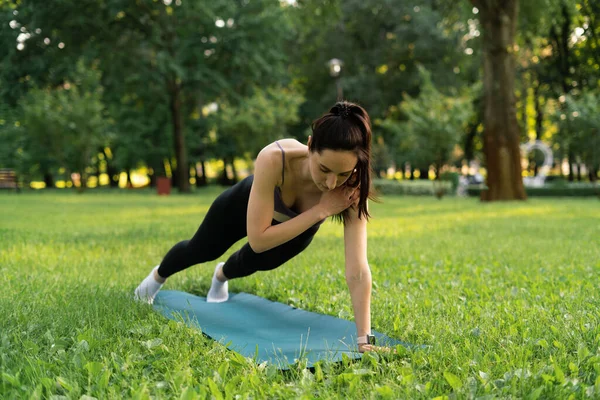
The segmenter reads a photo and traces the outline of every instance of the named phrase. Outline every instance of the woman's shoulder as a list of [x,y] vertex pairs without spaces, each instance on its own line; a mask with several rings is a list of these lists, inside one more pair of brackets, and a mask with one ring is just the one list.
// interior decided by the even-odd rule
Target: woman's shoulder
[[[259,175],[270,180],[272,179],[275,186],[279,186],[282,184],[285,167],[283,160],[287,164],[290,157],[289,153],[293,152],[294,144],[289,141],[296,141],[293,139],[281,139],[267,145],[259,152],[255,161],[255,176],[260,169]],[[282,148],[285,155],[286,156],[282,156]]]
[[[277,141],[281,147],[279,150],[283,149],[284,152],[292,158],[297,157],[301,157],[306,155],[308,149],[306,145],[293,138],[286,139],[282,139]],[[279,146],[276,147],[279,148]]]
[[258,156],[262,158],[277,159],[282,159],[282,150],[286,157],[293,158],[300,156],[305,155],[307,151],[307,146],[303,144],[297,140],[292,138],[287,138],[283,139],[280,139],[276,141],[269,144],[262,149]]
[[[293,181],[293,170],[297,160],[301,159],[307,155],[308,150],[307,146],[295,139],[291,138],[280,139],[265,146],[260,152],[257,157],[256,162],[261,165],[263,170],[266,168],[276,177],[277,181],[276,186],[281,186],[283,182]],[[288,179],[283,177],[288,175]]]
[[291,148],[299,148],[306,147],[306,145],[305,145],[294,138],[284,138],[278,140],[272,143],[278,143],[285,149],[286,147]]

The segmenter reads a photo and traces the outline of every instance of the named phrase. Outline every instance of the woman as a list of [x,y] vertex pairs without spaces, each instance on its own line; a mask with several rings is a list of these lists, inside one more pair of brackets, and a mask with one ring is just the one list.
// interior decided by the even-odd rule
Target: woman
[[356,322],[359,352],[374,350],[370,327],[371,274],[367,260],[367,200],[370,195],[371,173],[370,159],[371,149],[371,129],[369,116],[363,108],[350,102],[338,102],[331,110],[313,123],[307,146],[293,139],[279,140],[267,146],[259,153],[255,163],[255,173],[228,189],[215,200],[193,238],[176,244],[166,255],[163,260],[135,290],[136,298],[152,303],[155,296],[168,277],[193,265],[217,259],[231,246],[240,239],[247,236],[248,242],[225,262],[216,266],[207,298],[207,302],[222,302],[228,299],[228,280],[247,276],[257,271],[271,270],[278,267],[307,248],[323,221],[330,215],[344,223],[344,232],[346,279],[350,292]]

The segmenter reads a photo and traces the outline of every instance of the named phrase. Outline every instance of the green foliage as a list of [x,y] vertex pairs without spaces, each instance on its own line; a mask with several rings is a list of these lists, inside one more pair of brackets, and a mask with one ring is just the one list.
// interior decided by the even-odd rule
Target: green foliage
[[442,189],[447,193],[453,193],[452,182],[435,182],[428,180],[416,180],[412,181],[408,180],[398,181],[386,179],[376,179],[372,182],[374,187],[377,192],[383,195],[396,195],[419,196],[431,196],[435,195],[437,190]]
[[[518,109],[527,136],[534,128],[539,139],[551,141],[557,144],[555,154],[564,157],[570,156],[571,162],[575,163],[576,158],[589,160],[589,139],[581,140],[580,133],[569,127],[570,122],[564,118],[576,111],[570,104],[555,105],[558,100],[565,104],[565,97],[582,98],[588,92],[597,91],[600,74],[600,59],[597,52],[600,47],[600,7],[596,1],[563,0],[556,2],[545,0],[536,0],[531,2],[521,2],[520,51],[517,53],[520,77],[516,80],[521,82]],[[593,168],[593,163],[587,168]]]
[[172,156],[171,123],[169,116],[167,95],[156,85],[150,84],[148,85],[141,85],[135,88],[122,88],[110,94],[111,98],[107,99],[109,108],[108,113],[113,121],[108,144],[112,152],[115,166],[120,169],[126,169],[135,168],[142,164],[148,165],[158,173],[164,174],[162,164]]
[[237,104],[221,103],[219,111],[212,117],[216,128],[217,148],[215,155],[232,156],[246,156],[253,159],[261,148],[272,141],[286,136],[286,125],[297,122],[298,118],[298,108],[303,100],[303,97],[287,88],[269,88],[263,89],[256,87],[252,96],[243,99]]
[[563,106],[557,109],[553,118],[558,127],[559,132],[554,139],[555,142],[564,153],[569,151],[580,156],[582,162],[586,164],[591,169],[600,170],[600,115],[597,110],[600,110],[600,91],[587,91],[576,97],[570,95],[565,97],[565,102]]
[[23,152],[23,147],[25,144],[25,139],[24,135],[20,135],[20,123],[17,110],[11,108],[4,104],[0,104],[0,143],[3,143],[0,147],[0,168],[11,168],[21,171],[29,167],[29,162],[27,157]]
[[[42,88],[54,91],[79,78],[78,61],[100,72],[105,119],[110,127],[103,141],[114,155],[110,160],[114,173],[143,164],[160,171],[165,160],[174,161],[175,143],[183,137],[190,161],[215,157],[247,157],[272,139],[286,135],[305,140],[310,122],[331,106],[336,98],[336,82],[342,87],[345,98],[361,103],[370,113],[374,122],[373,163],[379,171],[408,161],[416,167],[447,161],[457,134],[454,123],[460,112],[444,112],[472,95],[465,90],[480,80],[481,14],[467,1],[429,0],[407,3],[390,0],[298,0],[296,6],[275,0],[193,2],[174,0],[98,0],[66,1],[24,0],[0,2],[0,46],[4,51],[0,64],[0,137],[0,164],[14,167],[36,176],[59,166],[66,154],[26,150],[26,135],[20,134],[18,105],[30,91]],[[589,136],[583,129],[566,127],[564,121],[550,119],[553,101],[563,94],[571,94],[575,100],[596,89],[600,76],[600,3],[590,0],[521,0],[517,40],[519,111],[528,134],[534,129],[536,116],[542,119],[542,136],[549,139],[559,127],[563,131],[554,141],[587,163],[595,163]],[[327,61],[338,57],[345,63],[337,81],[328,74]],[[429,92],[418,65],[430,72],[429,80],[437,92],[431,95],[431,105],[417,96]],[[201,109],[216,101],[220,107],[219,115],[204,116]],[[427,121],[445,125],[446,133],[439,126],[422,132]],[[426,105],[434,117],[419,109],[411,111],[410,104],[420,107]],[[472,133],[477,131],[478,119],[474,119]],[[534,109],[534,99],[539,99],[540,109]],[[470,141],[465,151],[471,156]]]
[[43,174],[60,167],[72,172],[80,172],[85,183],[86,170],[95,151],[105,144],[108,125],[105,119],[99,72],[79,62],[77,66],[78,75],[74,81],[65,83],[62,88],[50,89],[33,89],[20,102],[22,122],[19,134],[25,137],[24,151],[28,154],[28,163],[31,168],[39,168]]
[[[28,92],[33,82],[40,87],[55,87],[72,80],[74,60],[82,59],[97,66],[102,72],[104,91],[103,99],[115,123],[110,142],[115,164],[124,169],[133,167],[142,162],[157,168],[175,153],[177,164],[185,163],[186,147],[182,152],[169,150],[185,136],[208,136],[208,131],[198,132],[193,129],[207,125],[197,122],[201,107],[217,99],[235,106],[253,94],[258,81],[264,87],[286,85],[284,41],[290,36],[292,24],[277,0],[260,0],[249,2],[214,1],[210,2],[141,0],[136,2],[116,0],[50,3],[37,0],[19,1],[15,15],[9,10],[2,16],[15,20],[30,35],[20,52],[14,48],[17,31],[3,24],[6,42],[12,41],[10,70],[0,77],[0,88],[5,88],[8,82],[21,92]],[[190,152],[195,155],[201,152],[201,141],[191,140],[194,146]],[[53,68],[32,70],[31,65],[51,66]],[[165,132],[171,131],[173,139],[170,144]],[[6,98],[14,98],[11,93],[5,92]]]
[[[597,283],[600,254],[597,242],[598,201],[533,199],[520,203],[481,204],[472,199],[403,198],[391,195],[369,207],[374,218],[369,222],[369,262],[373,276],[372,325],[376,329],[409,342],[430,345],[427,351],[404,352],[396,356],[373,354],[337,365],[322,363],[313,375],[301,365],[285,374],[240,356],[183,324],[166,319],[149,307],[132,302],[133,289],[174,243],[193,234],[218,191],[210,189],[188,196],[161,197],[129,192],[91,192],[87,197],[53,190],[0,195],[2,215],[0,253],[0,398],[19,398],[64,396],[68,398],[230,398],[408,398],[569,398],[598,397],[598,292]],[[243,291],[289,304],[293,299],[300,308],[350,319],[352,306],[344,278],[343,229],[339,224],[325,223],[308,249],[278,269],[229,282],[231,292]],[[214,263],[192,267],[170,278],[165,288],[205,295],[209,287]]]
[[396,108],[408,120],[404,123],[390,117],[381,123],[381,128],[388,131],[388,136],[393,136],[393,143],[398,147],[394,150],[410,163],[413,168],[427,168],[433,164],[438,170],[452,159],[452,154],[463,135],[466,125],[473,116],[472,98],[470,92],[466,91],[456,96],[449,96],[442,93],[435,87],[432,81],[430,72],[420,66],[421,86],[421,91],[417,99],[405,94],[404,101]]
[[456,172],[445,171],[440,176],[441,181],[442,180],[447,181],[451,183],[452,193],[456,193],[457,188],[458,188],[460,180],[460,173]]
[[463,82],[471,82],[477,79],[478,66],[471,56],[465,54],[462,38],[468,30],[467,21],[471,16],[471,8],[455,3],[442,5],[440,1],[422,1],[413,4],[389,0],[356,0],[348,1],[330,0],[325,2],[316,0],[302,0],[290,10],[295,22],[297,36],[290,47],[293,72],[305,94],[306,101],[301,110],[301,125],[297,129],[302,133],[312,120],[333,105],[336,99],[336,80],[330,76],[327,62],[333,58],[341,59],[344,63],[339,79],[345,99],[358,102],[365,107],[374,120],[385,117],[390,105],[397,104],[401,101],[403,92],[413,95],[418,94],[420,84],[417,63],[431,71],[436,84],[445,87],[460,87]]
[[[205,3],[175,1],[167,3],[162,1],[144,0],[134,2],[118,0],[86,0],[77,4],[71,2],[49,3],[37,0],[24,0],[19,2],[16,16],[10,16],[33,35],[24,45],[31,61],[45,58],[61,71],[70,59],[83,57],[101,60],[106,79],[127,86],[142,83],[159,83],[165,89],[168,80],[183,82],[192,89],[203,89],[204,95],[230,89],[238,90],[239,84],[280,75],[281,46],[276,43],[284,39],[289,25],[280,10],[278,1],[262,0],[244,3],[240,2],[216,1]],[[58,40],[63,40],[62,57],[53,56]],[[34,78],[49,79],[51,74],[37,74]],[[14,59],[16,65],[22,66],[25,60]],[[44,36],[51,38],[48,46],[43,42]]]
[[[576,186],[554,185],[546,187],[525,187],[525,190],[528,197],[600,197],[600,189],[597,185],[592,184],[584,186]],[[484,188],[480,186],[469,186],[466,193],[470,196],[479,197]]]
[[524,39],[523,42],[543,37],[548,34],[553,24],[560,24],[561,5],[566,3],[572,11],[576,11],[575,1],[567,0],[569,1],[535,0],[529,1],[523,1],[519,2],[519,19],[518,28],[519,38]]

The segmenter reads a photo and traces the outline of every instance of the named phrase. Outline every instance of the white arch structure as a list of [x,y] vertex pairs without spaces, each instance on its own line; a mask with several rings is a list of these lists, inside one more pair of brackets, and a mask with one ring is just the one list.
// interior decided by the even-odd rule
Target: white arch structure
[[525,143],[520,146],[524,157],[535,148],[539,149],[544,155],[544,162],[542,166],[538,168],[538,172],[536,176],[532,177],[523,177],[524,186],[539,187],[543,186],[547,175],[551,168],[553,164],[553,153],[550,147],[545,143],[539,140],[531,141],[532,142]]

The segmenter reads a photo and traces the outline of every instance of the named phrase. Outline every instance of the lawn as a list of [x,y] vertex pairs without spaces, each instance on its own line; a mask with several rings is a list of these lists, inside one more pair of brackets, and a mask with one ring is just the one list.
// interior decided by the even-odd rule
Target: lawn
[[[183,324],[166,320],[149,306],[132,302],[132,291],[174,243],[192,236],[219,189],[211,188],[185,196],[159,197],[147,191],[91,191],[82,195],[64,190],[0,194],[0,398],[156,398],[416,398],[455,397],[600,398],[600,301],[600,204],[597,199],[535,199],[524,202],[482,204],[473,199],[408,197],[384,197],[382,203],[370,205],[373,217],[369,225],[369,260],[373,275],[372,328],[407,342],[429,345],[426,350],[407,351],[391,356],[371,354],[358,361],[319,365],[311,372],[300,363],[286,373],[238,356]],[[352,319],[351,305],[344,278],[342,226],[326,222],[308,250],[277,270],[230,282],[230,292],[244,291],[312,311]],[[171,278],[165,288],[206,295],[215,263],[193,267]]]

